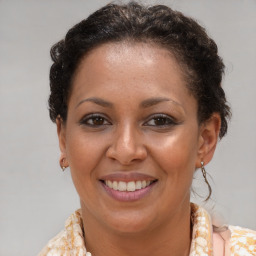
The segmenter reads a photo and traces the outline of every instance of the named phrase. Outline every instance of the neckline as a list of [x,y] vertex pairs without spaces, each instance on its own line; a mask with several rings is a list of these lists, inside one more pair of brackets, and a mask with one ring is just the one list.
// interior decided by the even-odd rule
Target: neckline
[[[195,256],[202,255],[213,256],[212,231],[212,226],[211,219],[209,215],[206,210],[199,206],[191,202],[191,221],[193,226],[191,243],[189,256]],[[51,241],[48,245],[49,249],[59,250],[67,252],[72,252],[72,254],[79,255],[91,256],[91,253],[87,251],[84,241],[84,230],[81,209],[79,209],[72,214],[65,222],[65,229],[63,233],[58,238]]]

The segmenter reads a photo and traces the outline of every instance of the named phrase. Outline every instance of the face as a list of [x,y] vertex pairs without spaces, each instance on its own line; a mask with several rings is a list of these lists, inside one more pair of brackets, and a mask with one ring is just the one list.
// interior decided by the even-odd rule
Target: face
[[66,158],[70,168],[74,184],[80,197],[83,212],[87,220],[91,220],[108,229],[125,232],[141,231],[167,223],[178,215],[180,219],[184,211],[188,213],[190,196],[190,188],[194,171],[201,159],[201,150],[203,143],[202,130],[197,121],[197,102],[187,89],[179,65],[167,50],[145,44],[112,43],[103,45],[95,49],[83,59],[75,75],[68,105],[68,114],[66,123],[58,123],[60,146],[62,153]]

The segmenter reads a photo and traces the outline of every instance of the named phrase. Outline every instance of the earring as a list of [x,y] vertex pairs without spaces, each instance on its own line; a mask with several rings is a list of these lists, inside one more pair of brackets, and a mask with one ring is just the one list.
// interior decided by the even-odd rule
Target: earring
[[65,172],[65,169],[69,166],[65,166],[65,158],[61,158],[60,161],[60,166],[63,172],[64,170]]
[[207,201],[209,199],[212,193],[212,189],[208,181],[206,176],[207,174],[204,167],[204,163],[205,162],[201,161],[201,170],[206,184],[207,184],[209,192],[208,197],[204,200]]

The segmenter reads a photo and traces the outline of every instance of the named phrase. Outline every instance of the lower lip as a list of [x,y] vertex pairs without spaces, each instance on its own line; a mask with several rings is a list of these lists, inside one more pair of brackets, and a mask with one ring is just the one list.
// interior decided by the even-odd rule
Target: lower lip
[[152,188],[156,183],[157,182],[154,182],[145,188],[138,190],[130,192],[124,191],[120,191],[112,189],[103,183],[102,184],[104,188],[111,197],[119,201],[123,201],[126,202],[131,201],[135,201],[140,199],[144,197],[150,192]]

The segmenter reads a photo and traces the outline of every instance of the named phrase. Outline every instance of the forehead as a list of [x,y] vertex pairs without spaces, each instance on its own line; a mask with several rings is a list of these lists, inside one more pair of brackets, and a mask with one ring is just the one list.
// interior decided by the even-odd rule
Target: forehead
[[[124,65],[134,63],[135,59],[137,65],[147,66],[157,61],[163,61],[163,59],[170,62],[173,57],[170,51],[153,43],[125,41],[121,42],[102,44],[91,51],[83,58],[85,62],[87,58],[94,59],[98,57],[103,58],[106,64],[116,64],[119,66],[120,64]],[[174,63],[177,64],[179,63]]]
[[[142,70],[146,70],[148,68],[152,68],[156,64],[161,67],[162,70],[173,75],[174,71],[185,83],[185,78],[181,69],[181,67],[171,52],[164,48],[152,43],[148,43],[124,41],[124,42],[111,43],[107,43],[99,46],[95,48],[88,53],[84,56],[79,64],[77,69],[74,75],[73,84],[75,84],[82,74],[86,74],[90,71],[98,72],[102,73],[105,71],[113,72],[124,71],[132,71],[132,69],[137,70],[138,67]],[[87,68],[88,72],[85,72]],[[138,72],[134,72],[135,75]],[[148,73],[149,77],[151,75]]]
[[182,95],[189,94],[186,84],[184,75],[179,64],[169,51],[156,45],[145,43],[122,42],[120,43],[110,43],[102,45],[94,49],[83,58],[74,76],[71,96],[77,100],[84,96],[93,97],[102,97],[109,92],[113,95],[119,94],[128,97],[135,97],[134,93],[138,93],[142,96],[148,97],[157,96],[163,97],[167,93],[173,92],[173,97],[179,95],[182,101]]

